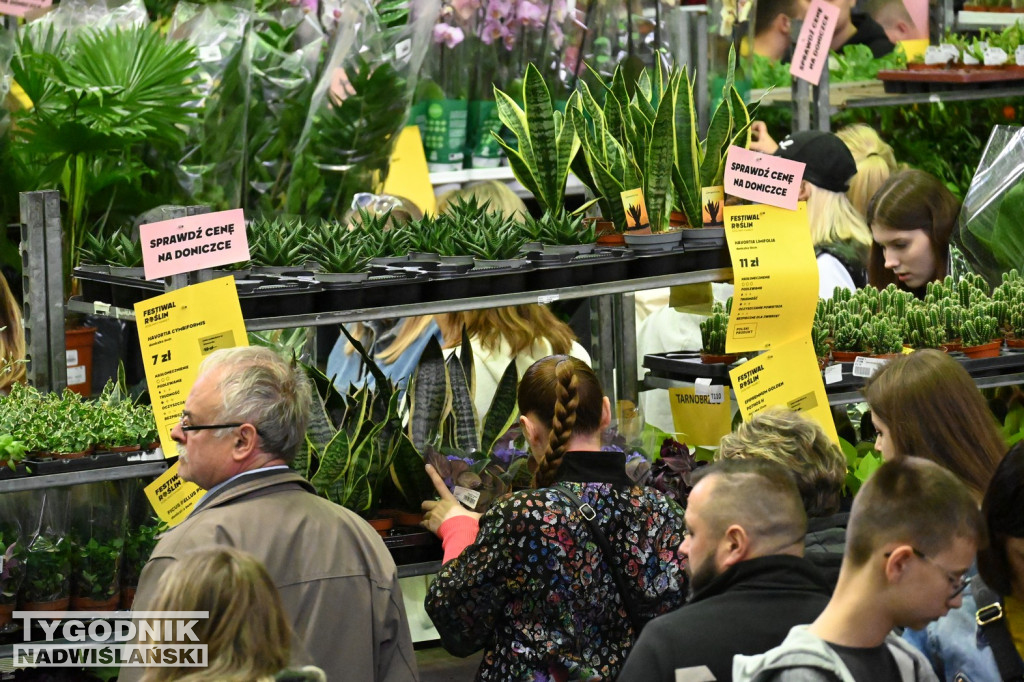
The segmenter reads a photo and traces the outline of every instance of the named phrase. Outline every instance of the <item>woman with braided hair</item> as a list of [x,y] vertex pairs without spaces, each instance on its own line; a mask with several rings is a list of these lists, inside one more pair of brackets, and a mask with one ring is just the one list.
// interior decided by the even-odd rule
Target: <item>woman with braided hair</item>
[[424,503],[424,525],[443,539],[444,565],[427,593],[426,608],[448,652],[465,656],[481,649],[485,651],[476,679],[483,681],[614,681],[644,622],[683,605],[686,589],[682,560],[676,552],[683,538],[683,510],[659,492],[634,485],[625,472],[625,456],[622,452],[601,451],[602,433],[610,425],[610,406],[593,371],[582,360],[559,354],[540,359],[526,370],[518,389],[519,420],[533,455],[535,489],[515,492],[499,500],[481,516],[463,508],[431,466],[427,468],[441,499]]

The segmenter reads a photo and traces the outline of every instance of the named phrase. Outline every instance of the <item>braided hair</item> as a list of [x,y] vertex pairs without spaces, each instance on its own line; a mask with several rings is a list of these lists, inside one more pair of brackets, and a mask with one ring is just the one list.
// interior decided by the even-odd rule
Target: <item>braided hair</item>
[[592,434],[600,428],[603,408],[603,392],[594,371],[581,360],[565,355],[554,355],[539,360],[527,369],[519,386],[517,397],[520,414],[531,416],[545,425],[549,431],[549,441],[534,473],[534,485],[541,487],[549,485],[553,482],[574,434]]

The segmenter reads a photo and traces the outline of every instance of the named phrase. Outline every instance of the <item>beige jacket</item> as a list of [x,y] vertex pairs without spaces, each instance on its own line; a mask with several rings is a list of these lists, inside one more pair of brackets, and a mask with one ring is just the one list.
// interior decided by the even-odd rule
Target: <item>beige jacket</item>
[[[418,680],[413,648],[394,562],[381,539],[368,524],[352,512],[316,496],[306,481],[290,470],[274,469],[239,477],[203,498],[187,519],[161,537],[141,576],[133,610],[144,611],[153,600],[160,575],[186,551],[209,545],[228,545],[251,553],[263,562],[278,588],[295,633],[292,650],[293,664],[311,663],[323,669],[331,682],[404,682]],[[143,669],[122,668],[120,680],[138,680]]]

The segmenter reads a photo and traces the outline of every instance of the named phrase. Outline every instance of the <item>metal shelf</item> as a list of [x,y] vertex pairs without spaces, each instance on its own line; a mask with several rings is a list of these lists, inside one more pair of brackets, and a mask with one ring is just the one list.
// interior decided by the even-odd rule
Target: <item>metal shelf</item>
[[4,493],[73,485],[96,482],[156,476],[164,472],[168,466],[166,460],[161,460],[114,467],[108,467],[64,473],[53,474],[31,475],[23,477],[0,480],[0,494]]
[[[712,281],[725,281],[732,278],[733,272],[730,267],[686,272],[610,282],[516,293],[475,297],[425,303],[414,303],[382,307],[247,319],[246,328],[251,331],[335,324],[414,315],[436,314],[466,310],[532,303],[549,303],[555,301],[624,293],[653,288]],[[113,307],[103,303],[88,303],[73,298],[67,305],[69,311],[134,321],[133,311]]]
[[434,574],[438,572],[442,566],[442,561],[431,561],[426,562],[407,564],[401,564],[397,565],[398,578],[405,578],[409,577]]
[[[511,168],[507,165],[491,168],[466,169],[453,171],[434,172],[430,174],[431,183],[435,188],[450,185],[456,185],[461,186],[476,182],[487,180],[496,180],[504,182],[521,198],[530,198],[534,195],[524,188],[515,178]],[[585,193],[585,187],[575,175],[570,174],[567,179],[565,191],[566,196],[581,195]]]
[[[1016,372],[1002,375],[978,377],[971,377],[979,389],[1015,385],[1024,383],[1024,372]],[[648,375],[642,379],[642,385],[644,389],[662,389],[686,387],[694,386],[692,382]],[[860,402],[864,402],[864,397],[859,390],[830,393],[826,384],[826,391],[830,405],[841,405]]]

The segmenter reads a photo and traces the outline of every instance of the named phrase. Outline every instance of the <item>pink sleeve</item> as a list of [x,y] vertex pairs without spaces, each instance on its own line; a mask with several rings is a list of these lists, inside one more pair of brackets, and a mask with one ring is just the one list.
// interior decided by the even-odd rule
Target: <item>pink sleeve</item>
[[460,554],[464,549],[475,541],[479,526],[477,518],[463,515],[457,515],[443,522],[438,529],[437,533],[441,539],[444,552],[443,563],[446,563]]

